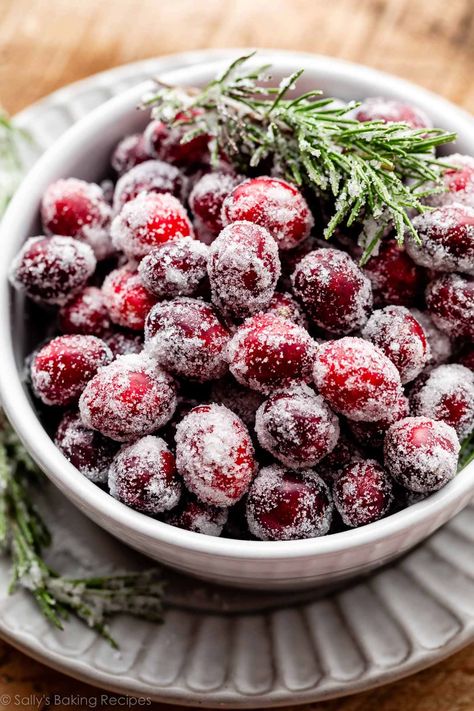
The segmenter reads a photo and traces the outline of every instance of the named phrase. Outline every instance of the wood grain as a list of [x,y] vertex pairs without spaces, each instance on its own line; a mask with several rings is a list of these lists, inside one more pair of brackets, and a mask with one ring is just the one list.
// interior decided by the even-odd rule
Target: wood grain
[[[0,102],[13,113],[61,86],[101,70],[127,62],[162,54],[205,47],[273,47],[311,51],[360,62],[389,71],[417,82],[474,112],[474,0],[305,0],[143,0],[0,0]],[[469,648],[431,669],[403,681],[345,699],[304,707],[316,711],[474,711],[474,648]],[[78,694],[97,701],[96,708],[116,708],[113,698],[100,704],[100,692],[47,669],[0,642],[0,692],[12,695],[12,704],[0,704],[0,709],[16,709],[15,694],[25,697],[24,709],[70,709],[72,705],[54,704],[53,695]],[[75,708],[93,707],[85,701]],[[150,708],[165,710],[170,707],[156,705]],[[46,696],[41,702],[33,694]]]

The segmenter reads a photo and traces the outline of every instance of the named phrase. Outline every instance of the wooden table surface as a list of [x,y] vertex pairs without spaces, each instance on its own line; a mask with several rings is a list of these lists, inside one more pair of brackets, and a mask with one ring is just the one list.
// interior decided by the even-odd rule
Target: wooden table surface
[[[474,112],[474,0],[227,0],[20,0],[0,0],[0,104],[13,113],[63,85],[104,69],[135,60],[183,50],[211,47],[272,47],[312,51],[360,62],[389,71],[417,82]],[[311,705],[313,711],[474,711],[474,646],[431,668],[403,681],[345,699]],[[53,695],[79,694],[91,700],[78,703],[75,708],[115,708],[120,701],[104,701],[97,690],[71,680],[28,659],[0,641],[0,709],[72,708],[74,699],[69,703],[55,703]],[[2,703],[2,692],[13,697],[10,704]],[[164,709],[169,707],[157,705],[149,708]]]

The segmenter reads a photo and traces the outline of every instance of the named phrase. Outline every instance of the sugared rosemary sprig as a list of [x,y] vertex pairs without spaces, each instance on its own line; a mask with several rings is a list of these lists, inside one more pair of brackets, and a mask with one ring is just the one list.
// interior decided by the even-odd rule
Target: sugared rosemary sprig
[[22,166],[19,147],[21,141],[30,140],[28,134],[20,128],[16,127],[6,113],[0,107],[0,217],[3,213],[7,205],[18,185],[22,176]]
[[299,185],[305,185],[329,197],[333,203],[333,213],[323,233],[328,240],[339,225],[367,224],[371,230],[362,231],[365,250],[362,261],[366,261],[387,226],[393,226],[398,241],[402,242],[407,231],[418,238],[408,214],[429,210],[420,200],[429,193],[439,191],[439,181],[445,165],[434,157],[434,149],[455,139],[455,134],[436,128],[415,130],[402,123],[387,124],[380,121],[359,122],[351,118],[351,113],[358,105],[356,101],[345,104],[330,98],[321,98],[321,92],[316,90],[288,98],[303,71],[296,72],[273,87],[269,83],[269,66],[246,67],[251,54],[237,59],[218,77],[201,90],[183,87],[172,87],[160,84],[157,92],[143,103],[153,107],[153,115],[168,124],[181,123],[184,110],[187,130],[183,138],[185,142],[202,133],[210,134],[214,162],[222,152],[243,172],[270,161],[274,171]]

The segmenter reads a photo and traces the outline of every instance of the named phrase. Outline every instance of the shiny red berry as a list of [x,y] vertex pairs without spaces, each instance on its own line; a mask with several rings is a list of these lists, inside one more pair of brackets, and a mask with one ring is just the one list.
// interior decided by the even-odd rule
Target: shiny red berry
[[103,283],[102,290],[106,306],[112,321],[117,325],[134,330],[142,330],[148,313],[158,299],[147,291],[141,282],[138,272],[130,270],[129,266],[124,266],[109,273]]

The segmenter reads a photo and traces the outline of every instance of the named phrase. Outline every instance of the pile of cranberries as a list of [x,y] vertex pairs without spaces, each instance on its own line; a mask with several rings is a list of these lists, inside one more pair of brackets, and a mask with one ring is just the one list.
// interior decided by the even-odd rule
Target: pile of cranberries
[[[211,167],[208,135],[181,144],[187,117],[182,116],[174,129],[152,120],[143,134],[124,137],[112,154],[109,177],[114,177],[114,192],[76,178],[61,179],[47,188],[40,208],[44,233],[29,238],[11,266],[11,283],[36,302],[57,311],[57,336],[38,347],[28,360],[33,393],[43,405],[50,405],[56,444],[81,474],[136,511],[201,534],[270,540],[307,538],[368,524],[446,485],[456,474],[460,442],[474,430],[474,158],[454,154],[444,178],[446,191],[432,199],[429,210],[414,219],[420,241],[407,234],[406,249],[388,233],[363,269],[341,245],[351,246],[342,234],[333,247],[323,243],[321,218],[312,214],[318,198],[302,191],[266,165],[269,175],[240,176],[222,156],[218,169]],[[430,125],[428,119],[412,106],[373,98],[361,104],[357,120],[405,121],[417,129]]]

